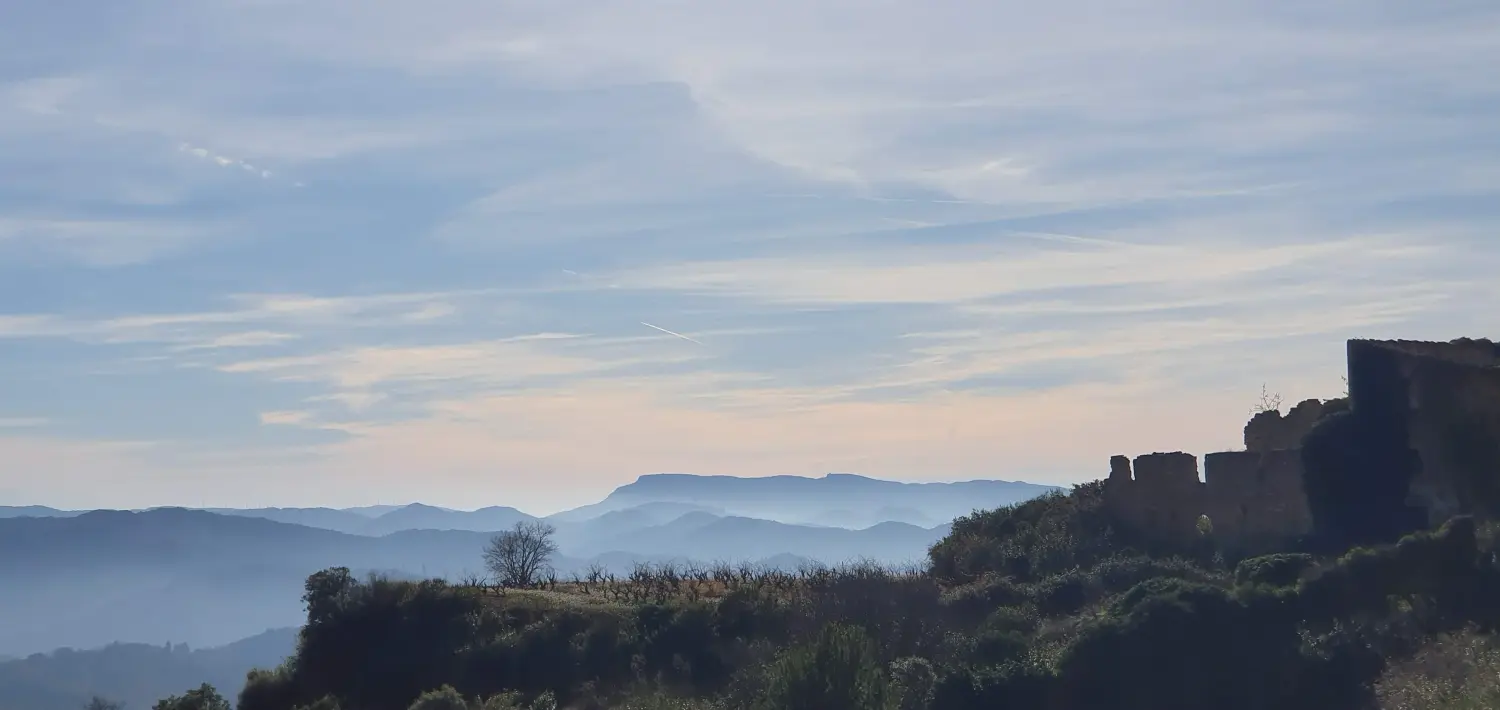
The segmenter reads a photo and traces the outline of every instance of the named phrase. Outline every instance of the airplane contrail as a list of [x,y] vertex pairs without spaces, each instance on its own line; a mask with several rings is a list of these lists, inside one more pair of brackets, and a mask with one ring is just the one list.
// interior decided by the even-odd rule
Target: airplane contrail
[[705,344],[692,338],[670,330],[645,322],[640,322],[641,325],[651,328],[676,337],[700,345],[700,346]]

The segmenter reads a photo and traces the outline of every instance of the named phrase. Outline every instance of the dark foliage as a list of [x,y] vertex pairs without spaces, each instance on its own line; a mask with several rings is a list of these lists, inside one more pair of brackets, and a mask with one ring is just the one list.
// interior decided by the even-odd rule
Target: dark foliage
[[158,701],[154,706],[153,710],[231,710],[230,704],[212,685],[204,684],[181,695],[175,695]]
[[1104,617],[1090,626],[1067,650],[1058,668],[1058,691],[1062,708],[1106,707],[1196,710],[1210,707],[1223,710],[1277,707],[1294,699],[1288,697],[1301,666],[1300,643],[1296,628],[1265,605],[1245,603],[1223,588],[1173,579],[1135,597],[1121,615]]
[[1279,553],[1242,560],[1235,568],[1235,580],[1237,584],[1260,584],[1278,587],[1294,586],[1305,573],[1316,565],[1316,560],[1312,555],[1304,553]]
[[1405,380],[1392,352],[1379,347],[1350,352],[1349,409],[1325,415],[1303,439],[1304,486],[1319,534],[1326,545],[1341,546],[1390,542],[1425,525],[1424,515],[1406,503],[1411,480],[1420,469],[1420,460],[1406,445],[1409,440],[1408,403]]
[[764,697],[759,706],[765,710],[884,710],[892,706],[895,698],[879,661],[879,653],[873,640],[857,627],[830,625],[811,643],[788,649],[773,662],[767,672],[768,680]]
[[933,547],[930,554],[932,576],[950,582],[971,582],[988,573],[996,573],[1022,581],[1031,581],[1091,564],[1121,553],[1113,538],[1111,522],[1104,508],[1103,481],[1075,486],[1071,493],[1053,493],[1013,506],[974,514],[954,520],[951,534]]

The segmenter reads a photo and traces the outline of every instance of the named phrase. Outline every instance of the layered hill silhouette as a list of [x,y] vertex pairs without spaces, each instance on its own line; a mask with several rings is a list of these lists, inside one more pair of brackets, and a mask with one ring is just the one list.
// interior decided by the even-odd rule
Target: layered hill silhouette
[[0,662],[0,707],[30,710],[79,710],[95,695],[118,701],[133,709],[149,708],[158,699],[206,681],[232,697],[244,683],[247,668],[272,668],[294,652],[297,630],[291,627],[268,631],[221,647],[195,650],[183,644],[112,644],[100,649],[80,651],[67,649]]
[[[8,582],[0,588],[0,625],[8,631],[0,641],[0,654],[22,655],[63,646],[93,648],[115,641],[186,642],[196,647],[222,644],[274,627],[296,624],[302,617],[301,584],[309,573],[331,566],[347,566],[361,573],[380,571],[398,576],[459,578],[482,572],[482,550],[492,533],[449,530],[406,530],[379,537],[358,535],[256,518],[182,509],[162,509],[142,512],[98,511],[70,517],[0,519],[0,573]],[[945,527],[926,529],[894,522],[859,531],[785,524],[695,511],[663,524],[570,540],[560,535],[564,550],[552,562],[563,575],[596,563],[622,574],[639,562],[766,562],[789,566],[811,561],[834,563],[860,557],[898,563],[915,559],[946,532]]]
[[[849,474],[829,474],[823,477],[775,476],[752,478],[682,474],[652,474],[618,488],[602,501],[543,517],[565,536],[611,533],[663,524],[688,512],[708,512],[723,516],[753,518],[802,525],[859,529],[887,522],[901,522],[929,529],[977,509],[990,509],[1023,501],[1056,489],[1050,486],[1021,482],[982,480],[951,483],[902,483]],[[507,529],[519,521],[539,518],[512,507],[492,506],[466,512],[412,502],[407,505],[382,505],[340,509],[327,507],[207,508],[206,512],[263,519],[360,535],[377,536],[407,530],[460,530],[490,532]],[[19,517],[75,517],[87,511],[63,510],[42,506],[0,507],[0,519]]]
[[294,625],[301,619],[300,588],[307,574],[327,566],[347,566],[360,571],[392,571],[412,575],[457,575],[478,570],[486,533],[411,531],[375,538],[260,519],[181,509],[164,509],[141,512],[97,511],[69,517],[0,519],[0,605],[0,654],[23,655],[59,647],[92,648],[116,641],[161,643],[170,640],[198,647],[221,645],[272,628]]
[[[302,619],[301,584],[309,573],[331,566],[346,566],[361,574],[377,571],[394,576],[459,578],[482,573],[482,551],[492,534],[534,517],[514,508],[494,506],[468,512],[414,504],[356,509],[310,508],[212,509],[159,508],[141,511],[70,511],[37,507],[0,509],[0,627],[0,655],[23,656],[60,647],[96,648],[112,642],[187,643],[195,647],[219,646],[273,628],[296,625]],[[561,553],[552,562],[562,576],[598,563],[621,574],[640,562],[751,562],[789,567],[812,562],[833,564],[859,558],[897,564],[918,559],[948,531],[946,521],[977,508],[1005,505],[1051,489],[1024,483],[903,484],[852,476],[747,478],[648,475],[615,491],[602,502],[545,518],[556,527]],[[861,524],[890,514],[920,521],[887,520]]]

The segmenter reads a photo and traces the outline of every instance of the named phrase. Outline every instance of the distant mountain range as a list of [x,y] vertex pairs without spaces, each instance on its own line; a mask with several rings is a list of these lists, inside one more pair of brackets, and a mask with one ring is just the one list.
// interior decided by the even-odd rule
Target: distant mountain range
[[[160,509],[142,512],[96,511],[70,517],[0,519],[0,629],[0,653],[19,655],[60,646],[91,648],[113,641],[184,641],[199,646],[222,644],[267,628],[297,624],[301,619],[300,587],[307,574],[331,566],[347,566],[359,571],[386,570],[409,576],[457,578],[482,571],[482,549],[493,533],[449,530],[406,530],[375,538],[257,518],[183,509]],[[795,552],[797,561],[839,562],[859,557],[901,563],[922,557],[927,547],[945,534],[946,528],[925,529],[895,522],[860,531],[802,526],[695,511],[667,523],[570,542],[552,562],[564,575],[596,562],[623,574],[639,561],[758,561]]]
[[212,508],[204,510],[220,514],[260,518],[360,535],[377,536],[408,530],[460,530],[490,532],[508,529],[519,521],[536,519],[514,508],[494,506],[472,511],[458,511],[417,503],[403,506],[381,506],[375,509],[289,508],[232,509]]
[[[59,647],[94,648],[112,642],[187,642],[196,647],[217,646],[273,628],[301,623],[301,585],[307,574],[329,566],[347,566],[362,574],[376,569],[400,576],[456,578],[482,570],[482,549],[493,533],[534,517],[508,506],[464,511],[414,504],[361,509],[271,508],[247,510],[162,508],[143,511],[66,511],[36,507],[0,509],[0,655],[20,656]],[[561,554],[552,563],[563,575],[596,563],[622,573],[639,562],[696,561],[764,562],[789,567],[811,561],[834,563],[860,558],[899,564],[922,559],[929,545],[947,535],[950,513],[1009,504],[1046,492],[1049,487],[1020,483],[903,484],[857,477],[738,479],[673,475],[643,477],[596,504],[545,518],[556,527]],[[917,523],[893,520],[862,524],[888,514],[918,519]]]
[[[635,482],[618,488],[600,502],[544,517],[559,528],[560,536],[574,535],[573,525],[589,522],[591,530],[575,534],[585,536],[613,528],[636,528],[662,524],[689,512],[708,512],[722,516],[753,518],[801,525],[861,529],[887,522],[900,522],[930,529],[978,509],[990,509],[1023,501],[1053,490],[1057,487],[1020,482],[985,480],[950,483],[901,483],[848,474],[831,474],[818,478],[783,476],[751,478],[681,474],[656,474],[639,477]],[[417,503],[340,509],[324,507],[231,509],[213,508],[203,509],[218,514],[259,518],[359,535],[378,536],[408,530],[458,530],[492,532],[509,528],[519,521],[538,518],[513,507],[495,506],[466,512]],[[86,511],[69,511],[42,506],[0,507],[0,519],[19,517],[74,517]]]

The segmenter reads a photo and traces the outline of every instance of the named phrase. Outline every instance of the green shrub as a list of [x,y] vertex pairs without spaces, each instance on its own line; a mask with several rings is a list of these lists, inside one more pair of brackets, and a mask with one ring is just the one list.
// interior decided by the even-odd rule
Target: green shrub
[[995,632],[1012,632],[1027,636],[1035,632],[1041,620],[1036,615],[1018,607],[1002,607],[991,613],[980,626],[980,631]]
[[525,710],[520,694],[515,692],[508,692],[494,695],[480,702],[474,710]]
[[1216,582],[1222,577],[1220,573],[1179,557],[1157,558],[1141,555],[1115,555],[1101,561],[1088,571],[1091,582],[1104,597],[1121,593],[1144,581],[1160,578],[1172,578],[1203,582]]
[[891,674],[891,689],[895,710],[926,710],[932,704],[937,675],[930,661],[920,657],[908,657],[894,660],[890,666]]
[[1281,706],[1294,707],[1302,685],[1320,679],[1310,674],[1295,616],[1288,614],[1285,595],[1255,594],[1243,599],[1220,587],[1174,579],[1159,579],[1142,583],[1113,602],[1109,613],[1090,623],[1065,651],[1057,667],[1064,707],[1169,710],[1256,710]]
[[1036,588],[1035,601],[1038,610],[1043,614],[1049,616],[1057,616],[1075,614],[1089,602],[1089,587],[1084,575],[1076,571],[1060,575],[1051,576],[1039,583]]
[[999,608],[1015,607],[1031,603],[1033,592],[1029,587],[1019,584],[1012,579],[994,574],[988,574],[972,582],[949,589],[942,597],[942,605],[961,621],[984,619]]
[[788,619],[787,610],[768,594],[754,587],[745,586],[732,588],[714,607],[714,623],[716,632],[720,637],[745,639],[770,636],[778,636],[785,631]]
[[229,702],[221,696],[213,686],[208,684],[204,684],[197,688],[189,691],[180,696],[174,695],[159,701],[153,706],[153,710],[232,710]]
[[1115,542],[1110,518],[1103,504],[1103,481],[1077,485],[1069,493],[1052,493],[1012,506],[972,514],[955,520],[950,535],[933,546],[929,552],[930,572],[936,578],[958,583],[972,582],[987,574],[1001,575],[1028,582],[1093,564],[1119,551]]
[[1312,555],[1297,553],[1280,553],[1251,558],[1241,561],[1235,568],[1235,584],[1261,584],[1277,587],[1295,586],[1302,576],[1317,564]]
[[407,710],[469,710],[469,705],[466,699],[451,686],[445,685],[440,688],[423,693],[409,706]]
[[283,710],[299,706],[298,692],[293,682],[291,670],[284,666],[273,670],[255,669],[247,674],[246,682],[239,694],[236,707],[240,710]]
[[1474,592],[1482,587],[1485,576],[1480,560],[1475,524],[1471,518],[1454,518],[1435,531],[1425,531],[1405,536],[1395,545],[1353,549],[1333,564],[1321,567],[1299,584],[1300,611],[1304,618],[1314,621],[1346,620],[1388,614],[1393,598],[1421,598],[1450,610],[1460,623],[1479,614],[1481,601]]
[[1323,416],[1303,438],[1300,451],[1307,502],[1322,543],[1336,547],[1389,542],[1426,525],[1424,513],[1406,504],[1411,479],[1419,463],[1412,452],[1406,449],[1405,412],[1369,410],[1405,400],[1405,395],[1389,391],[1386,401],[1363,402],[1354,408]]
[[1029,648],[1030,643],[1027,636],[1016,631],[1004,631],[988,630],[979,632],[973,639],[972,660],[979,665],[997,665],[1021,658]]
[[895,700],[881,666],[875,644],[862,629],[841,625],[828,625],[812,643],[794,647],[781,654],[769,668],[765,698],[759,710],[884,710],[894,707]]
[[298,706],[297,710],[340,710],[340,705],[334,697],[330,696],[326,696],[321,699],[309,705],[302,706]]
[[1010,662],[996,667],[980,668],[965,667],[953,671],[943,676],[935,686],[930,706],[931,710],[989,710],[999,708],[1036,709],[1049,708],[1055,689],[1056,679],[1048,670],[1028,662]]

